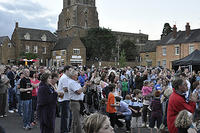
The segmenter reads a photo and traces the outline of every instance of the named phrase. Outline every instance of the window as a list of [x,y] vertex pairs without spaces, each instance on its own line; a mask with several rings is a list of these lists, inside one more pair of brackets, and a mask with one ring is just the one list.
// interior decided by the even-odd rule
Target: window
[[24,36],[24,37],[26,40],[30,40],[30,34],[28,33],[27,32]]
[[10,42],[9,44],[8,42],[8,46],[10,49],[12,44]]
[[162,51],[163,56],[166,56],[166,47],[164,47],[163,46]]
[[42,47],[42,54],[46,54],[46,47]]
[[42,41],[46,41],[47,40],[47,36],[45,34],[41,37]]
[[30,51],[30,46],[26,45],[25,53],[29,53]]
[[160,66],[160,61],[157,62],[158,66]]
[[180,51],[180,47],[179,46],[175,46],[175,55],[179,55]]
[[61,50],[61,56],[64,56],[66,51],[65,50]]
[[189,54],[191,54],[194,50],[194,45],[189,45]]
[[53,51],[53,56],[56,56],[56,51]]
[[68,0],[67,3],[69,7],[71,4],[71,0]]
[[165,67],[166,67],[166,60],[163,60],[162,62],[162,66]]
[[73,54],[78,55],[80,54],[80,49],[73,49]]
[[38,46],[34,46],[33,52],[36,53],[38,53]]

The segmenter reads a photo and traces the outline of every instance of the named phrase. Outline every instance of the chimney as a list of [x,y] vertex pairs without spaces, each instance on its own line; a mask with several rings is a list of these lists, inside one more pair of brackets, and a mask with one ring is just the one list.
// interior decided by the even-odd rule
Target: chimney
[[189,36],[190,34],[190,27],[189,23],[186,23],[186,27],[185,25],[186,31],[186,36]]
[[15,27],[16,28],[18,28],[18,22],[16,22]]
[[173,27],[173,38],[176,38],[177,34],[177,28],[175,24]]

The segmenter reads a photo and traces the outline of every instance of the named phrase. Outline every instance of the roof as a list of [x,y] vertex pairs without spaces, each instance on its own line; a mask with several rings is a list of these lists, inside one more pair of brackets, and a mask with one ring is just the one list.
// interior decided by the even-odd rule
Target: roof
[[19,39],[22,40],[27,40],[23,37],[28,33],[30,34],[30,40],[35,41],[42,41],[41,37],[45,34],[47,38],[47,40],[45,41],[51,42],[55,42],[56,40],[56,36],[54,34],[47,30],[36,29],[24,28],[19,27],[17,28],[16,29],[16,30],[18,34]]
[[0,38],[0,44],[2,44],[3,43],[5,39],[9,39],[10,40],[8,36],[3,36],[1,37]]
[[56,43],[55,48],[54,46],[53,51],[60,50],[62,50],[67,49],[67,48],[71,43],[73,39],[74,38],[68,37],[67,38],[59,39]]
[[190,30],[190,32],[189,36],[186,35],[186,31],[181,31],[177,32],[177,34],[176,38],[173,38],[173,32],[172,32],[165,37],[162,37],[164,38],[160,40],[159,45],[163,45],[176,44],[187,43],[200,42],[200,29],[193,29],[195,30]]
[[145,45],[141,46],[141,48],[140,53],[151,52],[156,52],[156,47],[158,43],[160,40],[150,40],[146,42]]
[[139,33],[134,33],[126,32],[112,31],[113,34],[122,34],[132,36],[134,35],[137,36],[135,35],[140,36],[149,36],[147,34]]

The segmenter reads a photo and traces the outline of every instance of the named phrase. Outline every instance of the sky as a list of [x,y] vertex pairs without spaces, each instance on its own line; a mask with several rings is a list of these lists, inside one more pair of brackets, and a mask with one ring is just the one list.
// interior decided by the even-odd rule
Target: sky
[[[169,23],[172,28],[175,23],[178,31],[185,30],[185,26],[188,21],[190,23],[191,29],[195,29],[200,28],[200,7],[199,9],[200,1],[198,0],[135,0],[96,0],[96,5],[99,17],[100,26],[103,27],[108,28],[114,31],[118,31],[135,33],[139,33],[139,29],[143,33],[149,35],[149,40],[159,40],[165,22]],[[62,10],[63,4],[63,0],[0,0],[0,36],[11,36],[15,26],[15,21],[19,22],[19,27],[42,29],[49,30],[55,32],[57,28],[58,17]]]

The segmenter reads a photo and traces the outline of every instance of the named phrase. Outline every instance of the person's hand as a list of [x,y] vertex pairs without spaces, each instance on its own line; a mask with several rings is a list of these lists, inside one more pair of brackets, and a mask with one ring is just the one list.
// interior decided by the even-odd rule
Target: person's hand
[[64,92],[68,92],[68,89],[69,88],[65,87],[63,88]]
[[64,93],[62,92],[56,92],[58,93],[58,97],[60,97],[62,99],[64,95]]
[[122,115],[122,112],[117,112],[117,115]]
[[193,93],[190,98],[191,101],[196,102],[198,101],[198,93],[196,92],[197,93]]

